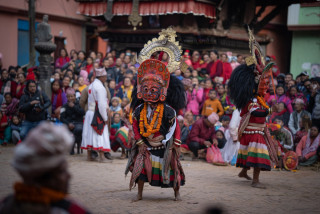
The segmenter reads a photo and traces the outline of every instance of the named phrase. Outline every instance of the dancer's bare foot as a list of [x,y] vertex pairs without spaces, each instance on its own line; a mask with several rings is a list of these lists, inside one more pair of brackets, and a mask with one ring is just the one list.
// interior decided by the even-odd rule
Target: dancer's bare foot
[[179,191],[175,191],[175,197],[174,201],[182,201]]
[[262,184],[259,182],[252,182],[251,186],[255,188],[266,189],[266,187]]
[[136,201],[142,200],[142,195],[138,194],[136,196],[132,201],[133,202],[138,202]]
[[238,175],[240,178],[246,178],[247,180],[251,180],[253,179],[249,176],[248,175],[246,172],[241,171]]

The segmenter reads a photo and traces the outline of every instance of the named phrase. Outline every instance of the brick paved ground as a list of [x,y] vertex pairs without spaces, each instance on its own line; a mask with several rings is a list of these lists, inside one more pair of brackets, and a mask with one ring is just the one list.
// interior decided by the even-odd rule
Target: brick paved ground
[[[71,183],[70,196],[79,201],[94,213],[173,213],[177,214],[184,213],[200,213],[208,206],[214,206],[218,205],[222,206],[230,213],[302,213],[306,214],[313,213],[320,213],[320,172],[316,172],[313,168],[304,168],[296,172],[278,171],[262,172],[261,179],[263,183],[267,186],[266,190],[257,189],[250,187],[250,182],[237,177],[239,169],[230,166],[224,167],[219,167],[203,162],[182,161],[187,178],[186,184],[181,190],[182,202],[173,202],[173,189],[166,189],[156,188],[146,185],[144,193],[144,200],[135,203],[131,203],[131,199],[135,196],[137,190],[128,191],[129,177],[125,178],[124,175],[126,160],[115,159],[112,164],[108,163],[88,162],[86,160],[85,154],[72,156],[68,158],[71,173],[73,177]],[[12,157],[13,147],[2,148],[0,156],[0,198],[12,192],[12,184],[20,178],[9,164]],[[117,153],[112,155],[118,156],[121,154]]]

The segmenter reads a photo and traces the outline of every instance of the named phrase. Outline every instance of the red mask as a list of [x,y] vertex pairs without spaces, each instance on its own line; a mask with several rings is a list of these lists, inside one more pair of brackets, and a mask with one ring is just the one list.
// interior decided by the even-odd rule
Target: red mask
[[145,81],[141,87],[142,95],[142,99],[146,102],[151,102],[155,103],[159,101],[161,94],[162,89],[161,85],[153,81]]

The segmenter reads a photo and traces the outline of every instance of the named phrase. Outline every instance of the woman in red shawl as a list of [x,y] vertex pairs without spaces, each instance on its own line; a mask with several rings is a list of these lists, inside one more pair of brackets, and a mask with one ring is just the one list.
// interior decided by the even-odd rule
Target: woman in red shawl
[[56,60],[55,64],[55,68],[59,68],[61,69],[64,65],[70,61],[70,57],[69,59],[68,54],[65,48],[61,48],[60,51],[59,57]]
[[26,77],[24,73],[20,73],[19,75],[18,73],[18,84],[16,90],[16,96],[19,100],[22,95],[24,91],[24,89],[26,85]]
[[92,57],[88,57],[87,60],[87,61],[85,69],[89,75],[93,70],[93,58]]
[[51,100],[52,106],[52,117],[57,118],[59,118],[60,114],[60,112],[61,106],[67,103],[67,100],[65,92],[64,93],[61,86],[61,82],[57,80],[53,81],[51,86],[52,92],[52,96]]

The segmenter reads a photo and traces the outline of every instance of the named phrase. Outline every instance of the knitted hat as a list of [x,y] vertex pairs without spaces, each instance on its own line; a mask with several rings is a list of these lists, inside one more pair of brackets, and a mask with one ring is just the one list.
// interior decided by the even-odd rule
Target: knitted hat
[[214,112],[207,117],[209,118],[207,118],[210,123],[214,125],[219,119],[219,116]]
[[66,95],[75,95],[75,90],[73,88],[69,87],[66,91]]

